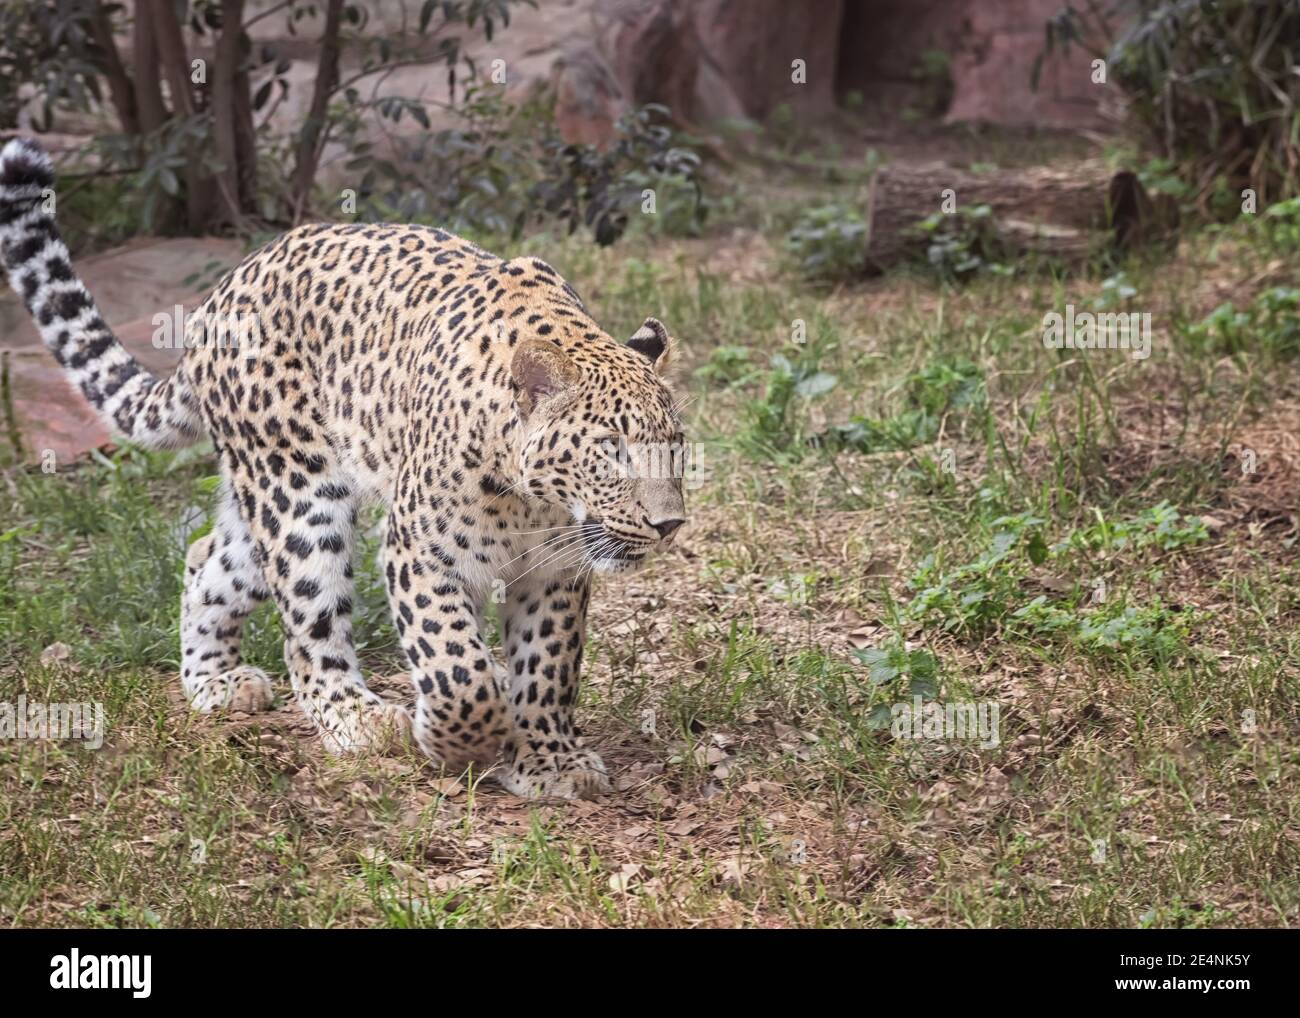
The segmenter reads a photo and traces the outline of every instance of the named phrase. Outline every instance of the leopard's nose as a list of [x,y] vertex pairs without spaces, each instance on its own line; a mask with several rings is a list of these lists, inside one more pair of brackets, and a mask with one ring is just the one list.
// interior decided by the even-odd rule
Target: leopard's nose
[[667,539],[681,526],[685,523],[685,520],[680,518],[673,518],[650,523],[660,535],[662,539]]

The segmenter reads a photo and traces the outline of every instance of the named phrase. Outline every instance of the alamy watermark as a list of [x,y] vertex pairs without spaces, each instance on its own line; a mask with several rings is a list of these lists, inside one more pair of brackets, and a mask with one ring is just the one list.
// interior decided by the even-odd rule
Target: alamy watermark
[[109,955],[83,954],[74,947],[67,955],[61,954],[52,957],[50,963],[51,971],[49,982],[50,988],[79,990],[94,989],[130,990],[133,998],[140,999],[148,998],[151,993],[151,955]]
[[1151,315],[1147,312],[1075,312],[1073,304],[1067,304],[1064,315],[1054,311],[1046,314],[1043,320],[1043,343],[1047,349],[1096,350],[1129,350],[1134,360],[1146,360],[1151,354]]
[[921,695],[915,695],[910,702],[895,703],[891,708],[891,734],[898,739],[931,740],[979,739],[981,748],[988,749],[1000,745],[999,722],[999,705],[993,701],[941,703],[937,701],[923,702]]
[[242,312],[226,313],[210,312],[186,315],[183,306],[175,305],[171,312],[157,312],[151,320],[154,330],[151,339],[154,349],[189,349],[200,348],[239,349],[251,353],[258,351],[264,336],[260,315]]
[[98,749],[103,745],[105,730],[105,712],[103,703],[47,703],[27,700],[26,695],[19,695],[16,702],[0,701],[0,739],[22,739],[82,741],[91,749]]
[[609,476],[622,479],[681,479],[687,489],[696,489],[705,485],[710,477],[710,471],[706,463],[703,448],[699,443],[681,441],[656,443],[629,442],[621,438],[616,442],[611,440],[601,443],[599,450]]

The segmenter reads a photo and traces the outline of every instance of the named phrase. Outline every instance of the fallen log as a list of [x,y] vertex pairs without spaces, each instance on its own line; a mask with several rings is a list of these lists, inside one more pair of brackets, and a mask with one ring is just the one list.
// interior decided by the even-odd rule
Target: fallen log
[[1150,199],[1135,174],[1126,171],[1114,175],[1102,162],[1091,160],[1069,167],[1041,167],[980,173],[954,168],[943,163],[882,166],[868,189],[866,217],[868,221],[867,266],[871,272],[882,272],[899,263],[925,257],[928,240],[920,225],[930,216],[988,206],[993,229],[1008,258],[1034,254],[1074,263],[1110,246],[1126,250],[1156,240],[1166,240],[1177,227],[1177,205],[1165,196]]

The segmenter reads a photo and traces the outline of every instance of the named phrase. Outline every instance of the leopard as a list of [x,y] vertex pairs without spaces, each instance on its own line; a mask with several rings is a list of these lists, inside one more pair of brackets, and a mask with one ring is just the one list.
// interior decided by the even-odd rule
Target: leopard
[[[227,272],[184,325],[184,349],[171,375],[155,376],[117,339],[77,275],[54,218],[54,164],[37,141],[19,137],[0,150],[0,261],[66,379],[116,437],[144,449],[177,449],[210,440],[220,476],[210,531],[187,546],[180,609],[180,685],[192,710],[263,712],[277,703],[270,675],[240,658],[245,621],[261,602],[272,601],[282,624],[284,661],[294,699],[329,753],[382,752],[411,743],[438,768],[489,773],[510,793],[525,798],[590,798],[612,792],[609,770],[575,722],[593,577],[631,572],[675,539],[687,518],[681,469],[629,469],[632,449],[685,447],[684,423],[668,371],[678,345],[658,318],[649,317],[622,343],[600,328],[573,286],[546,262],[530,254],[504,259],[442,228],[405,224],[311,223],[289,229]],[[397,640],[409,669],[414,702],[394,703],[366,685],[353,632],[358,533],[368,513],[381,519],[378,557]]]

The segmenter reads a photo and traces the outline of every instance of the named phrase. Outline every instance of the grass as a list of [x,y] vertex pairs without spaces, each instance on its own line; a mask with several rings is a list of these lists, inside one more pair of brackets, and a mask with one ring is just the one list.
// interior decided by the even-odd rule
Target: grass
[[[0,922],[25,926],[1291,926],[1300,922],[1295,486],[1300,474],[1300,393],[1278,289],[1296,284],[1254,227],[1192,235],[1176,257],[1092,272],[987,274],[956,288],[914,268],[869,283],[829,286],[790,271],[770,212],[753,211],[749,233],[601,248],[541,233],[496,249],[539,253],[563,270],[611,332],[629,335],[647,314],[664,319],[690,350],[683,380],[702,471],[682,540],[641,574],[601,582],[595,595],[581,725],[612,768],[620,791],[601,803],[524,804],[477,776],[437,776],[414,755],[338,760],[324,756],[290,706],[255,718],[196,717],[183,706],[176,679],[176,620],[182,550],[211,512],[210,456],[119,453],[52,474],[10,470],[0,494],[0,699],[103,701],[110,723],[103,749],[34,740],[0,742]],[[1110,301],[1154,316],[1153,356],[1045,350],[1040,329],[1046,311]],[[891,708],[918,695],[931,702],[996,704],[999,740],[899,737],[890,731]],[[359,574],[358,629],[368,673],[398,672],[380,583],[369,563]],[[283,678],[275,614],[268,608],[250,622],[250,658]]]

